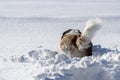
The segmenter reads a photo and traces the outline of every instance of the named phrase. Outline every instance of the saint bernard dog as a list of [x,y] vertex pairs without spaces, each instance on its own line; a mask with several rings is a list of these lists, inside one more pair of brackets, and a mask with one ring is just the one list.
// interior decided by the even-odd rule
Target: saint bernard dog
[[91,56],[92,54],[92,48],[93,44],[92,44],[91,40],[94,36],[97,30],[98,31],[100,29],[101,25],[101,20],[99,19],[92,19],[88,21],[85,27],[85,28],[81,34],[80,30],[76,29],[69,29],[64,32],[63,32],[59,46],[59,51],[60,53],[63,52],[67,54],[68,56],[72,58],[73,57],[81,57],[79,58],[86,56]]

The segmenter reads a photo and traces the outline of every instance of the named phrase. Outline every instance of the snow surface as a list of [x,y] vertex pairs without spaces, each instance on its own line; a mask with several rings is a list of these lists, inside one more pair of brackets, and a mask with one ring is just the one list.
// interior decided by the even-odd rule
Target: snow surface
[[94,54],[93,56],[81,58],[81,59],[76,57],[71,59],[72,58],[67,57],[67,55],[63,53],[64,54],[57,54],[56,51],[48,50],[50,49],[45,49],[42,47],[31,51],[26,55],[17,56],[15,55],[10,57],[9,60],[4,58],[1,59],[0,66],[0,79],[3,80],[119,80],[120,78],[120,51],[116,50],[112,50],[107,48],[103,48],[99,45],[95,45],[93,48],[94,52],[92,53]]
[[[32,0],[0,0],[0,80],[119,80],[120,78],[120,23],[120,1],[118,0],[76,0]],[[62,32],[71,28],[80,29],[82,32],[85,26],[85,25],[88,20],[96,17],[100,18],[103,22],[102,27],[98,33],[95,36],[92,41],[94,45],[93,50],[93,56],[80,58],[69,58],[65,53],[61,54],[57,54],[57,50],[59,42]]]

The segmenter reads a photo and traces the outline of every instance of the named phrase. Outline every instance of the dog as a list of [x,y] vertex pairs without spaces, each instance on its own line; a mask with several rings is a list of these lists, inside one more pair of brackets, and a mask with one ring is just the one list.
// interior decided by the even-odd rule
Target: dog
[[97,31],[100,29],[101,25],[101,20],[99,19],[91,19],[93,20],[89,20],[86,25],[85,29],[84,29],[82,33],[79,29],[69,29],[64,32],[63,32],[60,42],[59,47],[59,51],[62,52],[66,53],[69,57],[73,58],[74,57],[79,57],[81,58],[85,56],[92,56],[92,49],[93,45],[92,41],[91,41]]

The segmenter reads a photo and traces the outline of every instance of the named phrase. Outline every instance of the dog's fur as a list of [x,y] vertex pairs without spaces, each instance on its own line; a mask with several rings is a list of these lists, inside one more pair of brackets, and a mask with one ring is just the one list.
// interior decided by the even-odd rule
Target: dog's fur
[[86,56],[91,56],[92,54],[92,44],[91,40],[95,34],[95,32],[99,29],[101,25],[101,21],[98,19],[92,19],[94,20],[90,20],[88,21],[86,26],[82,34],[79,30],[75,29],[70,29],[64,32],[61,38],[60,44],[59,47],[60,51],[62,51],[68,54],[69,57],[81,57],[79,58]]

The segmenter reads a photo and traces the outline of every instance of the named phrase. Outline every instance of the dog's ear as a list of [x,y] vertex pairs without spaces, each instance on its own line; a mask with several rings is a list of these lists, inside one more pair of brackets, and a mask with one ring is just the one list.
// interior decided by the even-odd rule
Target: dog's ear
[[62,33],[62,35],[61,40],[63,38],[65,34],[70,32],[72,29],[70,29],[66,30],[66,31]]

